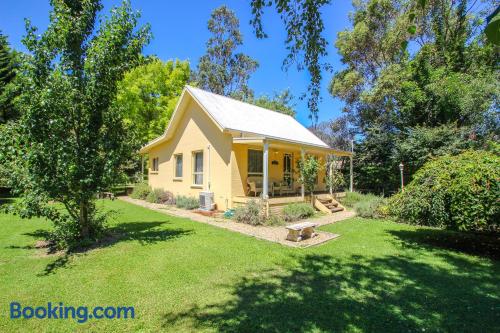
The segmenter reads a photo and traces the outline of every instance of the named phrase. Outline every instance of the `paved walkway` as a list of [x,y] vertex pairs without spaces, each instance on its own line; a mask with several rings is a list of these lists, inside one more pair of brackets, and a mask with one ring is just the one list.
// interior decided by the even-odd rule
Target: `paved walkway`
[[[150,209],[164,214],[187,218],[196,221],[248,235],[256,238],[274,242],[293,247],[307,247],[320,244],[332,239],[339,237],[340,235],[322,231],[316,231],[318,236],[299,242],[286,241],[286,237],[288,232],[284,226],[253,226],[242,223],[238,223],[228,219],[213,217],[209,217],[187,210],[177,208],[172,206],[160,204],[149,203],[145,201],[131,198],[126,196],[121,196],[118,199]],[[308,220],[308,221],[324,225],[340,221],[355,216],[355,213],[350,211],[343,211],[331,215],[327,215]]]

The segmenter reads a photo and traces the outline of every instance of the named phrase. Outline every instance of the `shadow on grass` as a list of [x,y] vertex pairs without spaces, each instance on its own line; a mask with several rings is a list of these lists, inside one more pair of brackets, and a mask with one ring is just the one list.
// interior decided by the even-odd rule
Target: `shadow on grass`
[[0,196],[0,208],[5,205],[9,205],[14,203],[14,198],[6,197],[4,197]]
[[[192,234],[194,232],[192,229],[166,228],[165,225],[169,222],[161,221],[154,221],[150,222],[136,222],[122,223],[106,230],[106,236],[100,240],[86,247],[79,247],[65,253],[63,252],[56,253],[57,251],[49,247],[46,252],[49,254],[57,253],[58,258],[46,266],[44,270],[39,276],[44,276],[52,274],[57,270],[61,268],[70,266],[71,257],[75,255],[83,255],[92,250],[112,246],[117,243],[124,241],[137,241],[142,245],[146,245],[173,240],[174,239]],[[24,234],[38,239],[50,239],[50,232],[41,229],[30,233]],[[18,248],[33,249],[33,246],[19,247],[11,246],[7,248]]]
[[417,248],[425,247],[430,248],[434,247],[487,257],[500,261],[500,235],[492,235],[458,232],[445,230],[429,229],[422,229],[410,230],[392,230],[388,232],[401,241],[404,247]]
[[307,255],[302,257],[294,256],[292,267],[278,267],[272,271],[253,272],[234,285],[223,286],[231,295],[230,300],[204,305],[195,305],[186,311],[164,315],[164,327],[187,327],[192,330],[205,329],[228,332],[288,332],[331,331],[335,332],[352,331],[381,332],[436,331],[498,331],[500,320],[499,302],[500,298],[498,266],[474,263],[459,256],[444,258],[452,267],[445,267],[420,262],[415,258],[389,256],[379,257],[355,256],[339,259],[324,255]]

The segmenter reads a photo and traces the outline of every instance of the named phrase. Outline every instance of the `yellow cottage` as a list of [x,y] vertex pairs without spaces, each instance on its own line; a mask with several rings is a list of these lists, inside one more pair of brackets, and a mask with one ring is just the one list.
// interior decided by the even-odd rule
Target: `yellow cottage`
[[[169,124],[163,135],[151,141],[140,150],[141,154],[147,154],[149,158],[149,185],[154,189],[158,188],[170,191],[174,194],[199,197],[207,208],[215,207],[220,210],[228,209],[256,197],[264,199],[268,205],[282,205],[289,202],[304,201],[304,189],[297,181],[296,161],[306,154],[314,155],[323,162],[331,155],[352,157],[350,152],[337,150],[330,147],[290,116],[192,87],[187,85],[183,91]],[[317,179],[316,192],[326,192],[324,169]]]

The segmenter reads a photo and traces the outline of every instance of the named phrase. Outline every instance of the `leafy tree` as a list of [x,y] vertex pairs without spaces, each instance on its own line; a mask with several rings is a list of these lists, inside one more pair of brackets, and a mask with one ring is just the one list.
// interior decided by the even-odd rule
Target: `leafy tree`
[[337,190],[341,187],[345,185],[346,183],[344,176],[340,170],[332,166],[331,170],[328,170],[325,181],[327,186],[329,189],[331,194],[336,193]]
[[17,65],[16,55],[10,48],[6,37],[0,31],[0,123],[2,123],[17,116],[17,112],[15,110],[13,100],[16,95],[16,86],[14,81],[16,76],[15,72]]
[[119,82],[117,95],[116,106],[123,110],[125,119],[135,133],[140,145],[142,145],[157,137],[163,133],[172,114],[182,91],[190,76],[190,69],[188,61],[171,60],[164,62],[158,59],[154,59],[134,68],[125,74],[123,80]]
[[200,87],[215,93],[227,96],[235,94],[240,94],[242,98],[246,98],[252,95],[251,89],[247,86],[250,75],[258,68],[258,63],[247,55],[240,53],[235,53],[236,49],[243,43],[243,38],[239,28],[239,21],[234,12],[225,6],[221,6],[213,11],[208,22],[208,29],[212,35],[209,39],[206,45],[207,49],[205,54],[200,58],[196,75],[196,79]]
[[275,111],[295,117],[296,115],[295,106],[293,103],[293,96],[288,88],[279,93],[275,93],[272,97],[266,95],[262,95],[258,98],[254,98],[250,103],[254,104],[261,107]]
[[[457,153],[469,146],[468,137],[475,137],[478,144],[499,130],[498,101],[500,83],[497,73],[497,52],[495,46],[487,42],[480,28],[481,20],[488,11],[477,10],[475,2],[443,0],[433,1],[389,0],[364,0],[354,2],[355,11],[351,18],[353,27],[339,33],[336,45],[346,67],[335,74],[330,86],[331,93],[345,102],[344,111],[362,140],[357,147],[355,159],[357,172],[358,187],[371,189],[386,190],[397,188],[397,165],[402,161],[411,167],[408,171],[413,172],[435,154]],[[411,45],[411,52],[401,46]]]
[[283,68],[288,69],[292,64],[296,64],[299,70],[306,68],[310,76],[308,106],[310,113],[310,118],[314,124],[317,120],[318,106],[320,99],[320,92],[323,69],[330,69],[329,65],[321,62],[321,58],[327,55],[327,50],[328,42],[322,33],[324,29],[324,23],[321,15],[321,11],[324,6],[330,4],[331,0],[251,0],[251,4],[253,17],[251,23],[255,29],[255,33],[258,38],[267,38],[262,22],[262,18],[266,7],[274,7],[279,14],[285,26],[287,34],[285,45],[288,51],[288,55],[283,62]]
[[23,41],[31,55],[23,63],[21,72],[22,94],[18,105],[23,109],[15,150],[25,157],[16,162],[19,166],[11,180],[15,190],[22,198],[19,212],[23,217],[44,216],[55,224],[55,237],[63,245],[71,246],[81,241],[89,241],[96,238],[103,229],[104,216],[98,213],[95,204],[96,193],[109,187],[116,181],[118,168],[129,154],[122,115],[112,104],[115,99],[117,83],[138,59],[141,51],[150,38],[149,27],[136,28],[139,14],[131,10],[130,2],[125,2],[97,25],[97,14],[103,8],[99,1],[73,1],[53,0],[48,29],[39,36],[28,20],[26,26],[27,34]]
[[311,155],[307,155],[302,159],[298,159],[297,164],[299,172],[299,183],[303,184],[306,192],[310,192],[312,198],[314,190],[319,172],[321,168],[321,165],[316,157]]

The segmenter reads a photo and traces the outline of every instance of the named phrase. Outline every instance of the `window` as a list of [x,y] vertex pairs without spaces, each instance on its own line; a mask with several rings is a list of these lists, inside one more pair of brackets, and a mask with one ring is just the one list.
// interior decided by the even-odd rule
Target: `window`
[[193,184],[196,185],[203,185],[203,151],[199,151],[197,152],[193,152]]
[[263,152],[259,150],[253,150],[249,149],[248,152],[248,176],[261,176],[263,173]]
[[183,174],[183,155],[181,154],[176,154],[175,156],[174,154],[175,164],[175,168],[174,177],[177,178],[182,178]]
[[156,157],[152,159],[152,167],[151,171],[156,172],[159,170],[159,159],[160,158]]

